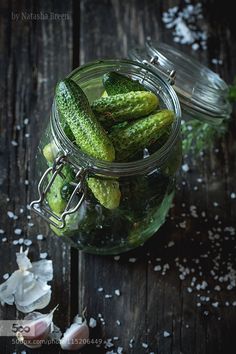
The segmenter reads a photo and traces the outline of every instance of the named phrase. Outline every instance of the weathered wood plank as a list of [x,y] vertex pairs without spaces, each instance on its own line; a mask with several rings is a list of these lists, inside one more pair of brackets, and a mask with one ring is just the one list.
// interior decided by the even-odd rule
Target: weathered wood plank
[[[80,309],[88,303],[88,312],[95,317],[98,312],[103,314],[106,322],[104,336],[110,338],[117,335],[122,338],[119,343],[129,353],[145,353],[142,343],[148,343],[151,351],[164,354],[175,353],[222,353],[227,348],[229,352],[232,341],[234,326],[230,329],[227,323],[229,311],[224,301],[235,301],[234,294],[223,290],[218,294],[214,289],[215,284],[209,273],[213,266],[212,260],[218,253],[222,253],[222,263],[227,262],[231,252],[231,260],[235,255],[235,244],[223,241],[218,248],[214,248],[208,238],[208,231],[213,227],[234,225],[235,211],[234,202],[229,199],[230,191],[234,190],[232,174],[235,169],[235,146],[231,132],[215,146],[221,150],[217,154],[213,148],[203,157],[191,157],[185,160],[191,167],[191,171],[179,178],[179,188],[176,194],[175,205],[171,212],[171,217],[155,239],[151,240],[142,250],[133,253],[139,260],[130,266],[127,255],[121,257],[121,261],[117,263],[108,258],[80,254],[79,273],[79,287]],[[151,35],[153,39],[157,39],[173,44],[170,31],[165,30],[161,20],[161,12],[177,2],[135,2],[101,1],[95,8],[92,1],[81,1],[81,63],[104,57],[125,57],[129,48],[135,45],[143,45],[146,35]],[[214,17],[214,1],[209,5],[205,2],[205,18],[210,31],[210,38],[207,51],[194,53],[186,47],[181,46],[180,49],[195,56],[215,70],[219,70],[223,77],[230,82],[235,71],[232,61],[235,56],[235,48],[230,37],[231,23],[220,22],[220,11],[215,11],[218,17]],[[104,287],[106,292],[117,287],[122,285],[124,281],[126,290],[121,297],[125,297],[124,305],[118,307],[121,298],[112,300],[112,315],[110,311],[110,304],[95,291],[97,287]],[[191,287],[191,280],[196,271],[197,283],[204,280],[209,284],[206,290],[188,292],[186,288]],[[206,217],[196,219],[191,216],[190,209],[192,205],[196,206],[199,213],[206,210]],[[152,269],[158,264],[168,264],[169,268],[164,276]],[[181,265],[189,269],[190,273],[184,281],[179,278]],[[223,58],[224,64],[222,68],[214,66],[211,62],[212,57]],[[118,316],[125,322],[118,330],[114,327],[114,321]],[[199,299],[200,296],[210,297],[210,304],[204,305]],[[215,301],[221,301],[220,311],[211,305]],[[129,348],[129,341],[133,336],[135,340],[134,349]],[[209,261],[202,261],[202,256],[209,251]],[[174,247],[167,248],[169,241],[175,241]],[[92,266],[95,272],[92,276],[87,272]],[[186,230],[179,226],[186,219]],[[164,331],[168,331],[171,335],[164,338]],[[216,209],[213,202],[218,202],[221,206]],[[235,317],[235,310],[231,307],[232,314],[231,318]],[[112,280],[108,274],[108,268],[110,273],[115,275]],[[196,178],[202,178],[203,183],[199,184]],[[88,297],[94,288],[94,296]],[[182,181],[186,181],[186,186],[181,185]],[[134,317],[138,325],[134,326]],[[140,309],[136,313],[134,307]],[[198,190],[193,189],[197,184]],[[215,216],[219,214],[219,221]],[[157,262],[155,258],[162,258]],[[150,252],[150,256],[144,255]],[[215,46],[217,40],[219,45]],[[229,331],[223,329],[227,327]]]
[[[54,279],[52,285],[52,300],[47,309],[53,308],[58,302],[61,310],[55,315],[56,321],[60,326],[65,327],[70,321],[71,288],[70,283],[71,265],[70,248],[52,235],[44,223],[33,215],[31,220],[27,220],[28,211],[26,205],[31,201],[35,187],[35,173],[34,169],[36,148],[45,125],[48,121],[55,83],[62,77],[72,70],[72,1],[66,2],[45,1],[38,3],[34,1],[1,1],[1,8],[0,71],[1,77],[1,166],[2,172],[1,195],[2,207],[0,227],[5,229],[8,241],[1,244],[0,256],[1,260],[1,274],[15,270],[15,253],[19,246],[12,246],[12,241],[21,237],[14,234],[14,228],[18,227],[23,230],[22,237],[31,239],[34,243],[30,248],[30,254],[33,260],[38,260],[40,252],[47,252],[49,258],[53,260],[54,266]],[[69,17],[65,20],[41,19],[30,19],[26,16],[42,15],[50,17],[52,13],[64,14]],[[7,306],[0,309],[2,319],[13,319],[18,316],[13,307]],[[14,351],[15,346],[9,340],[1,345],[1,352],[10,353]],[[20,217],[15,221],[8,218],[6,214],[7,209],[13,212]],[[37,241],[36,234],[43,234],[46,238],[42,241]],[[55,346],[50,348],[50,351],[60,352]],[[17,146],[12,145],[11,140],[16,141]],[[10,198],[9,202],[5,203],[6,197]],[[26,126],[26,117],[29,122]],[[33,223],[31,228],[28,222]],[[22,214],[19,209],[23,208]]]

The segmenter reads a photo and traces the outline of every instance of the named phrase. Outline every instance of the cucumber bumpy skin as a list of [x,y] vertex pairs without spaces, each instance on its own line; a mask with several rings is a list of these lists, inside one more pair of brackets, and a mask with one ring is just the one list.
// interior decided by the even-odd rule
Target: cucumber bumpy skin
[[60,112],[65,118],[75,138],[76,144],[80,147],[82,151],[93,157],[103,160],[112,161],[115,159],[115,150],[104,129],[97,120],[92,111],[86,96],[82,90],[73,80],[66,79],[57,83],[56,92],[56,99],[57,107]]
[[146,91],[146,90],[143,85],[142,85],[138,82],[140,81],[134,80],[117,72],[109,72],[103,75],[103,85],[105,89],[108,96],[109,96],[128,93],[132,91]]
[[112,96],[102,97],[94,101],[91,106],[94,113],[101,123],[106,125],[110,125],[121,122],[127,120],[139,118],[147,115],[151,113],[156,109],[159,104],[159,99],[154,93],[145,91],[134,91],[124,94],[119,94]]
[[[115,151],[113,146],[105,131],[95,117],[91,109],[87,98],[79,86],[71,80],[67,79],[57,84],[56,95],[56,100],[58,108],[65,118],[75,138],[76,143],[80,146],[81,150],[85,152],[89,155],[96,158],[108,161],[113,161],[115,158]],[[100,204],[109,209],[113,209],[119,206],[120,198],[119,182],[112,180],[102,180],[95,178],[88,178],[87,183],[90,189]]]
[[54,181],[47,194],[47,201],[52,211],[56,213],[60,213],[63,212],[69,199],[69,195],[66,199],[63,195],[62,192],[63,187],[69,183],[74,180],[74,174],[70,166],[64,166],[62,169],[62,173],[64,177],[57,175]]
[[174,120],[174,112],[167,110],[161,110],[147,117],[140,119],[136,121],[120,127],[121,128],[114,127],[109,136],[113,143],[116,151],[116,157],[117,161],[122,161],[126,160],[131,157],[139,150],[149,146],[156,141],[162,137],[171,126]]
[[120,202],[121,195],[119,187],[119,182],[115,180],[94,178],[95,177],[89,177],[87,180],[88,187],[91,189],[95,197],[99,200],[100,204],[107,208],[107,209],[111,209],[111,210],[116,208],[119,206]]

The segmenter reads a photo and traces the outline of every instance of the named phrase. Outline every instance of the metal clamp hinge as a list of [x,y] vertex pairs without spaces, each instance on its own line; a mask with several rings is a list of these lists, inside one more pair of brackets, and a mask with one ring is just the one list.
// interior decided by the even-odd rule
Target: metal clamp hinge
[[[173,70],[166,70],[166,72],[164,72],[167,77],[167,79],[170,85],[174,85],[175,84],[176,76],[176,72],[173,68]],[[149,61],[145,60],[142,61],[142,63],[147,65],[148,64],[159,66],[160,66],[160,64],[159,59],[157,55],[154,56],[153,55]],[[163,67],[162,70],[161,68],[162,72],[163,72]]]
[[[79,183],[73,183],[74,189],[67,203],[63,212],[59,215],[52,211],[49,206],[46,200],[47,194],[52,186],[55,179],[58,175],[64,177],[62,169],[67,164],[71,164],[75,169],[74,165],[67,161],[67,155],[62,155],[55,159],[53,166],[48,168],[44,173],[41,178],[38,184],[38,192],[39,198],[36,200],[31,202],[30,206],[33,211],[44,219],[50,224],[59,229],[65,228],[66,224],[66,216],[73,213],[77,211],[81,205],[85,197],[85,170],[81,168],[76,173],[75,179]],[[74,200],[77,195],[81,196],[75,206],[73,206]]]

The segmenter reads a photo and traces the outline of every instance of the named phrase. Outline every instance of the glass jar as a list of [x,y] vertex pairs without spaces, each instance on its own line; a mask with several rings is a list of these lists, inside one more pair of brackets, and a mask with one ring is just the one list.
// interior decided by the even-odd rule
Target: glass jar
[[[136,161],[123,163],[101,161],[86,155],[68,139],[61,125],[59,115],[54,101],[52,106],[50,122],[40,143],[37,158],[37,168],[38,178],[41,178],[38,187],[39,199],[31,203],[32,209],[49,222],[54,233],[70,243],[74,247],[90,253],[101,254],[118,254],[132,249],[142,244],[154,234],[164,222],[173,198],[175,186],[175,177],[181,161],[181,146],[180,129],[181,111],[178,97],[170,84],[155,71],[144,63],[140,63],[130,60],[101,60],[92,62],[73,71],[69,77],[79,84],[87,96],[90,102],[101,96],[104,89],[102,83],[102,75],[110,71],[116,71],[140,81],[147,89],[157,94],[160,100],[160,106],[174,111],[175,118],[170,135],[166,143],[156,151],[149,151],[144,148],[144,155]],[[86,181],[88,177],[118,182],[121,194],[120,204],[116,209],[110,210],[102,206],[86,186]],[[62,211],[52,210],[47,203],[48,193],[53,189],[58,178],[63,178],[63,167],[70,165],[75,173],[74,182],[74,188]],[[51,166],[48,166],[42,152],[47,143],[52,143],[56,158]],[[57,202],[57,196],[55,195],[55,206]]]

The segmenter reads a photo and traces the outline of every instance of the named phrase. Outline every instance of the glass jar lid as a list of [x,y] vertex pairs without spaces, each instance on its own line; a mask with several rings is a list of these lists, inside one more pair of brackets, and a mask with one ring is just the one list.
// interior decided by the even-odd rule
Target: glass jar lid
[[198,119],[214,124],[220,124],[225,119],[229,118],[231,111],[231,105],[228,99],[228,85],[218,75],[196,60],[173,47],[160,42],[153,42],[148,38],[144,48],[135,48],[128,53],[131,59],[138,61],[150,66],[160,75],[170,82],[175,90],[179,98],[183,111],[192,117]]

